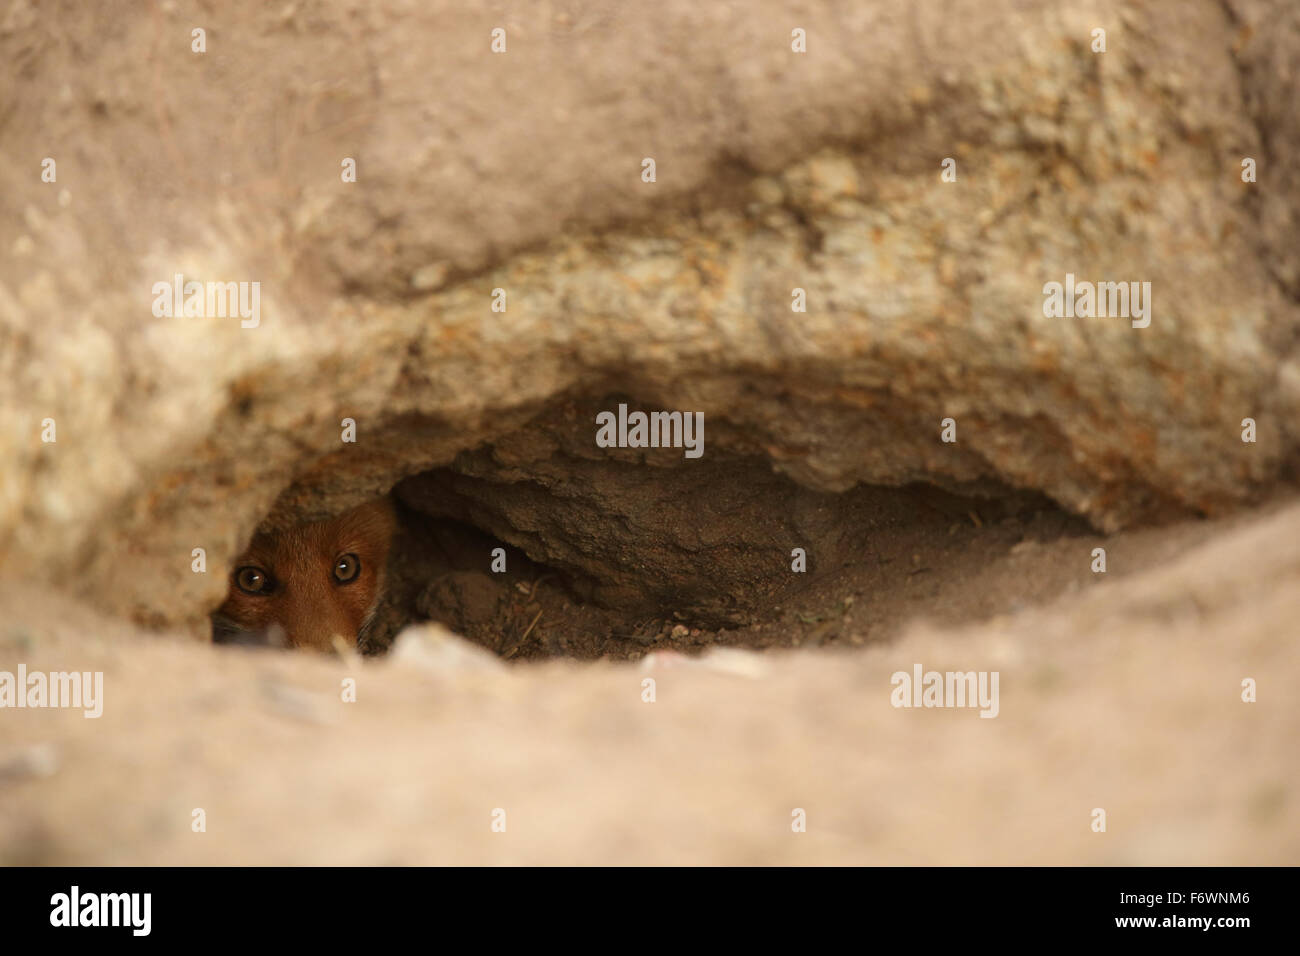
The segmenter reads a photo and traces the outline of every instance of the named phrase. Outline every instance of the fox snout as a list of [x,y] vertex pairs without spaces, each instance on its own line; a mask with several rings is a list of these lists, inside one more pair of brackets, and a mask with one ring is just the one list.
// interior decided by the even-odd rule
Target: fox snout
[[354,648],[359,634],[373,616],[383,594],[385,568],[397,522],[390,499],[384,499],[357,507],[334,519],[302,525],[279,534],[258,534],[235,563],[226,600],[212,617],[214,642],[331,650],[340,642]]

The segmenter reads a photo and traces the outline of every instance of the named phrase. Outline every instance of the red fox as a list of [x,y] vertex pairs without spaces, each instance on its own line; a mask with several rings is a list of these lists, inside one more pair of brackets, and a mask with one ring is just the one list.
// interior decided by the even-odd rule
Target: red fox
[[357,507],[334,519],[301,525],[278,534],[258,534],[235,563],[226,600],[213,616],[213,642],[267,644],[330,651],[340,641],[355,648],[358,636],[374,615],[384,591],[385,566],[396,528],[396,518],[390,498]]

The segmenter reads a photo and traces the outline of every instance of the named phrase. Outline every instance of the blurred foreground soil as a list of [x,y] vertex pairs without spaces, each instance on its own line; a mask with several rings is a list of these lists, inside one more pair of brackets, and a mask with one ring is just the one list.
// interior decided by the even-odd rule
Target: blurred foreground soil
[[[1181,525],[1106,542],[1113,560],[1105,578],[1037,608],[1020,608],[971,626],[903,625],[898,636],[855,649],[717,650],[698,658],[663,651],[633,663],[553,661],[510,665],[432,625],[402,636],[392,656],[372,662],[209,647],[139,632],[37,589],[0,595],[15,612],[0,629],[0,668],[104,671],[103,717],[65,709],[7,712],[0,747],[0,863],[15,864],[1294,864],[1300,854],[1297,765],[1300,589],[1300,506],[1275,506],[1220,524]],[[919,663],[927,670],[998,670],[999,714],[984,720],[972,709],[894,709],[889,675]],[[1024,548],[995,561],[965,586],[988,592],[1025,576]],[[1077,539],[1038,545],[1037,563],[1088,553]],[[1246,677],[1259,685],[1256,704],[1241,700]],[[1094,808],[1106,810],[1107,832],[1091,831]],[[791,832],[794,810],[806,811],[807,832]],[[340,699],[347,678],[356,679],[356,703]],[[655,702],[642,702],[644,679],[655,680]],[[505,810],[506,832],[491,829],[496,810]],[[204,810],[205,832],[192,830],[195,809]]]

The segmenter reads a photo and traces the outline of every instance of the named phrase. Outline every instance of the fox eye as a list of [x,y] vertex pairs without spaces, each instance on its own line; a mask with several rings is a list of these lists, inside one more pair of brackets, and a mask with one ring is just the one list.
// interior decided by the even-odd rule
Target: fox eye
[[333,570],[333,576],[337,583],[349,583],[356,578],[360,570],[360,561],[357,555],[353,553],[348,553],[340,556],[336,561]]
[[238,569],[235,576],[235,582],[241,591],[251,595],[264,595],[269,592],[271,585],[269,576],[259,568],[252,566],[246,566]]

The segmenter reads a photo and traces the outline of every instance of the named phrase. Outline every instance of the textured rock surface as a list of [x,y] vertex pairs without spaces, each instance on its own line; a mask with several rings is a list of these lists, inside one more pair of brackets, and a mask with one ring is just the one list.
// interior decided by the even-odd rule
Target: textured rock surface
[[[811,3],[795,15],[764,4],[552,4],[508,15],[509,53],[487,52],[492,19],[446,4],[332,3],[301,10],[245,4],[214,12],[166,3],[145,18],[47,18],[19,1],[0,23],[0,80],[16,95],[0,140],[0,404],[8,427],[0,435],[0,568],[74,587],[100,606],[147,623],[198,626],[223,591],[222,574],[191,574],[191,548],[221,569],[277,500],[274,521],[334,511],[512,431],[569,399],[626,392],[647,406],[704,410],[717,451],[759,455],[811,490],[923,481],[954,488],[978,480],[1040,491],[1104,528],[1235,507],[1290,477],[1297,445],[1296,185],[1282,174],[1298,140],[1291,101],[1298,28],[1282,4],[1065,4],[973,1],[932,9],[893,4]],[[1153,323],[1143,330],[1122,319],[1044,319],[1041,287],[1066,275],[1153,283]],[[202,280],[262,282],[261,326],[217,318],[153,318],[151,284],[179,273]],[[1260,183],[1240,183],[1241,157],[1260,160]],[[809,30],[809,53],[790,53],[789,27]],[[189,29],[208,28],[209,52],[190,53]],[[342,417],[358,421],[359,444],[339,444]],[[944,416],[958,420],[958,444],[937,441]],[[1260,422],[1257,446],[1238,440],[1245,416]],[[1108,52],[1090,52],[1089,30],[1108,27]],[[357,157],[359,182],[340,183],[339,162]],[[58,183],[38,181],[43,156],[58,160]],[[657,159],[658,182],[640,182],[641,157]],[[958,182],[940,183],[939,161],[957,159]],[[808,314],[790,312],[792,288],[807,290]],[[492,288],[508,292],[507,313],[490,312]],[[44,418],[57,421],[58,444],[39,441]]]

